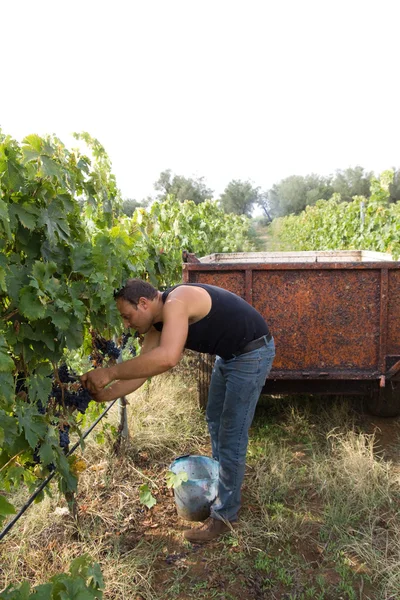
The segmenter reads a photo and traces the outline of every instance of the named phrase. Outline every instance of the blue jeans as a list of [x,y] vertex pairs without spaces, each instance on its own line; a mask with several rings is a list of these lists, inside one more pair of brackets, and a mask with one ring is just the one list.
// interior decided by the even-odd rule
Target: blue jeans
[[212,518],[235,521],[240,507],[241,491],[245,470],[245,465],[248,442],[248,432],[253,419],[255,410],[262,388],[271,369],[275,353],[274,339],[264,346],[250,352],[228,360],[217,357],[213,370],[210,385],[206,415],[211,441],[213,458],[220,463],[218,491],[217,497],[211,508],[211,514]]

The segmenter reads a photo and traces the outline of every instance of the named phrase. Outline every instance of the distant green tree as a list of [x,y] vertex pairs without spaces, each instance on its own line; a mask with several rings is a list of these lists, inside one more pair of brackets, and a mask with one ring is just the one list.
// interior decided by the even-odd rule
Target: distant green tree
[[271,213],[271,208],[269,198],[269,193],[270,192],[266,191],[260,193],[256,203],[262,209],[267,223],[272,221],[273,219]]
[[222,209],[227,213],[241,214],[250,216],[254,205],[258,200],[260,195],[259,187],[254,187],[250,181],[232,180],[227,186],[221,196],[219,202]]
[[147,199],[141,200],[143,201],[139,201],[132,199],[126,199],[122,201],[121,212],[125,215],[129,217],[131,217],[137,208],[141,207],[145,207],[149,205],[149,200]]
[[156,191],[160,192],[157,197],[157,201],[165,201],[168,195],[172,195],[179,201],[191,200],[197,204],[204,202],[205,200],[213,198],[213,191],[207,187],[204,182],[204,177],[200,177],[196,179],[192,178],[188,178],[178,175],[173,175],[171,170],[169,169],[160,174],[159,179],[155,182],[154,187]]
[[315,174],[311,174],[306,176],[289,176],[273,186],[268,192],[268,199],[271,212],[274,217],[283,216],[291,214],[299,214],[308,205],[313,205],[318,199],[329,199],[333,193],[333,189],[329,178],[320,176]]
[[370,196],[370,187],[371,179],[373,176],[373,172],[366,172],[362,166],[356,166],[356,167],[343,170],[337,170],[332,179],[332,186],[334,193],[340,193],[342,201],[352,201],[353,197],[357,195],[368,197]]

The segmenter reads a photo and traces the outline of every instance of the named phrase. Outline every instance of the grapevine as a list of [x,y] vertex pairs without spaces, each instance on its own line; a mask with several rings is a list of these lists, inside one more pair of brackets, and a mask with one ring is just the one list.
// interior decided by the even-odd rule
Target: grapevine
[[17,586],[11,584],[4,590],[0,593],[0,600],[18,600],[36,598],[40,598],[43,600],[53,600],[56,598],[72,598],[72,593],[74,598],[98,600],[103,600],[104,581],[99,564],[92,561],[89,556],[85,554],[73,560],[69,569],[69,573],[59,573],[50,578],[49,583],[32,587],[27,580]]
[[180,203],[170,196],[165,203],[154,203],[148,211],[139,208],[130,219],[120,214],[121,199],[107,154],[101,144],[85,133],[77,136],[88,144],[88,154],[68,149],[54,136],[29,135],[20,144],[0,131],[0,442],[2,449],[0,464],[0,486],[9,497],[23,483],[32,491],[37,481],[33,469],[38,459],[44,467],[54,467],[61,478],[60,483],[63,490],[74,491],[77,483],[64,452],[70,434],[78,431],[76,419],[91,414],[90,396],[64,364],[66,352],[79,352],[83,358],[91,355],[93,368],[116,360],[125,346],[133,356],[136,352],[136,341],[115,342],[121,335],[121,323],[112,294],[131,276],[148,280],[157,287],[172,285],[181,281],[181,249],[200,254],[222,251],[249,250],[254,248],[248,240],[250,221],[244,217],[224,214],[214,201],[197,205],[189,201]]
[[[251,222],[244,217],[224,214],[213,201],[196,206],[193,202],[180,203],[171,197],[165,203],[155,203],[148,212],[139,208],[131,218],[120,215],[121,199],[107,154],[101,144],[85,133],[77,136],[88,144],[88,155],[68,149],[54,136],[29,135],[20,144],[0,132],[0,444],[2,451],[0,458],[0,525],[14,510],[11,501],[15,490],[24,484],[35,499],[39,500],[46,471],[49,479],[58,475],[60,489],[69,497],[76,490],[77,480],[72,468],[72,450],[80,443],[76,441],[70,450],[71,435],[79,435],[78,420],[94,418],[90,395],[81,385],[77,374],[68,367],[65,358],[72,352],[91,358],[93,368],[118,359],[125,348],[135,357],[136,341],[127,333],[121,334],[121,324],[112,295],[130,276],[148,280],[157,287],[172,285],[181,281],[181,253],[184,248],[199,255],[214,252],[254,249],[248,237]],[[102,598],[100,587],[94,578],[89,586],[93,597]],[[61,576],[57,580],[58,591],[64,580]],[[22,584],[24,598],[30,591]],[[11,598],[15,588],[5,590]],[[90,572],[84,565],[83,578]],[[102,415],[90,426],[95,427]]]
[[111,340],[107,340],[103,337],[93,333],[94,341],[94,345],[96,349],[100,351],[103,356],[106,356],[111,359],[118,359],[120,355],[120,349],[116,346],[115,342]]
[[[128,340],[132,338],[133,337],[131,333],[129,332],[124,332],[121,337],[121,344],[120,346],[122,351],[126,348],[128,344]],[[129,352],[132,357],[135,357],[137,353],[136,352],[136,347],[131,342],[129,345]]]
[[361,196],[355,196],[352,202],[342,202],[339,194],[335,194],[330,200],[319,200],[315,206],[309,206],[298,216],[289,216],[277,219],[273,223],[272,229],[289,250],[301,250],[360,249],[391,253],[394,259],[399,259],[400,255],[400,202],[389,204],[389,186],[393,179],[393,171],[384,171],[379,178],[371,181],[371,195],[369,199]]

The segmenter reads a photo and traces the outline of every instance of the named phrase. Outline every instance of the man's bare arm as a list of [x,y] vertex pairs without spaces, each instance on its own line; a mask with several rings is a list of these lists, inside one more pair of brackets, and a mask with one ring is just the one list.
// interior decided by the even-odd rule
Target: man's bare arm
[[[125,396],[137,390],[149,379],[145,377],[143,378],[138,378],[126,380],[121,380],[115,381],[106,388],[102,389],[96,393],[93,393],[93,399],[97,402],[108,402],[120,397]],[[140,356],[144,355],[148,353],[159,345],[161,334],[153,328],[151,331],[146,334],[140,352]]]
[[82,384],[92,393],[97,393],[114,380],[125,380],[147,378],[167,371],[178,363],[182,355],[188,333],[189,319],[189,312],[188,303],[183,297],[177,298],[173,297],[168,299],[164,307],[163,320],[163,328],[158,346],[145,354],[108,368],[91,371],[81,376]]
[[132,373],[137,377],[147,377],[165,372],[176,365],[181,358],[188,333],[188,324],[189,318],[186,304],[179,301],[171,302],[165,305],[163,327],[160,338],[160,342],[158,346],[147,353],[109,368],[111,380],[117,379],[122,380],[132,378]]
[[96,393],[92,393],[92,397],[94,401],[99,402],[108,402],[127,395],[137,390],[146,382],[147,378],[140,379],[136,379],[120,381],[116,381],[107,387],[102,389]]

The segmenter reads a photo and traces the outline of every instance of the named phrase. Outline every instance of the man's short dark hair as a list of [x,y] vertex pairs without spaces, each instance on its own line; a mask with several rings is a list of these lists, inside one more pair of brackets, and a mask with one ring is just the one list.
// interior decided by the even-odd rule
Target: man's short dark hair
[[127,301],[136,307],[137,307],[140,298],[143,297],[152,300],[156,298],[158,291],[150,284],[140,279],[133,278],[128,280],[122,288],[114,291],[114,299],[116,300],[120,298]]

